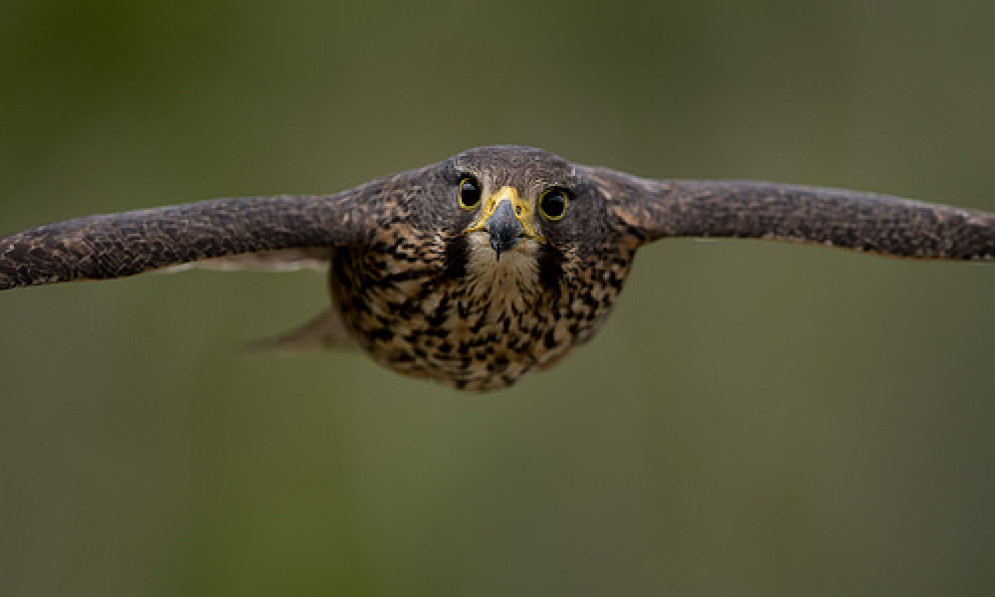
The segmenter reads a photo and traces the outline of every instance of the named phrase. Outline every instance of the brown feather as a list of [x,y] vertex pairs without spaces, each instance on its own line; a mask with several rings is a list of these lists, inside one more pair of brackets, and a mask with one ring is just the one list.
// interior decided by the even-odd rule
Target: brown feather
[[383,180],[338,195],[288,196],[221,199],[180,205],[80,218],[39,227],[0,239],[0,289],[67,281],[118,278],[169,266],[220,257],[295,248],[323,247],[364,242],[382,205],[380,189]]
[[[329,261],[333,307],[305,326],[264,345],[271,348],[348,345],[352,340],[373,358],[396,371],[463,389],[488,390],[508,386],[532,370],[550,366],[595,335],[611,312],[640,245],[660,238],[683,236],[756,238],[819,244],[901,257],[963,260],[995,258],[995,214],[854,191],[743,181],[647,180],[609,169],[578,166],[542,150],[511,146],[474,148],[440,163],[381,179],[336,195],[267,197],[219,200],[71,220],[0,238],[0,289],[52,282],[120,277],[178,264],[259,265]],[[487,215],[485,207],[461,204],[460,180],[474,179],[483,197],[500,195],[500,189],[511,188],[536,235],[508,242],[499,257],[490,231],[472,224]],[[539,205],[551,190],[562,199],[562,212],[551,218]]]
[[789,241],[830,246],[905,258],[970,260],[995,260],[995,215],[980,211],[927,203],[872,193],[826,188],[747,181],[648,180],[605,169],[593,169],[594,177],[603,183],[608,193],[617,196],[616,212],[629,233],[646,242],[666,237],[729,237]]

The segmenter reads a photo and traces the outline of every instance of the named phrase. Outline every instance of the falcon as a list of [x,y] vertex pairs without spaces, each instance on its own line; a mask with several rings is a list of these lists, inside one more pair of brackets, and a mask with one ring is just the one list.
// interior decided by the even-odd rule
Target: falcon
[[261,344],[268,348],[358,346],[376,361],[400,373],[467,390],[493,390],[508,386],[533,370],[547,368],[593,337],[609,316],[640,246],[665,237],[735,237],[800,242],[913,259],[995,260],[995,214],[863,192],[738,180],[652,180],[601,167],[580,166],[543,150],[518,146],[490,146],[471,149],[436,164],[382,178],[336,194],[228,198],[68,220],[0,237],[0,290],[58,282],[117,278],[184,264],[223,268],[317,266],[328,272],[332,307],[298,330]]

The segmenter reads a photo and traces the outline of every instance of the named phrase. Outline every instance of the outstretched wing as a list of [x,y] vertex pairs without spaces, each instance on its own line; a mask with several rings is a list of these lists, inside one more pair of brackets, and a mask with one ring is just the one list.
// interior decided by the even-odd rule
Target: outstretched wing
[[930,259],[995,260],[995,214],[904,199],[885,195],[836,189],[747,181],[649,180],[606,169],[591,169],[592,177],[612,201],[617,214],[629,233],[643,243],[665,237],[729,237],[767,239],[825,245],[900,257]]
[[187,204],[80,218],[43,226],[0,238],[0,290],[23,286],[78,280],[106,279],[133,275],[149,270],[215,258],[257,254],[262,259],[288,249],[298,256],[339,245],[362,243],[367,239],[389,202],[404,174],[379,180],[335,195],[305,195],[220,199]]

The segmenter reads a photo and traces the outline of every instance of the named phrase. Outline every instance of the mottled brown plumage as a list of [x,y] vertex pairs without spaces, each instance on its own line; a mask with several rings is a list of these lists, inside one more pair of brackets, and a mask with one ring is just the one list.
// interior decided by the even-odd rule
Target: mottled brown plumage
[[397,371],[464,389],[485,390],[506,387],[534,368],[552,365],[595,333],[607,317],[629,271],[636,249],[647,241],[678,236],[758,238],[812,243],[909,258],[992,260],[995,256],[995,214],[860,192],[744,181],[647,180],[609,169],[578,166],[541,150],[508,145],[472,149],[438,164],[383,178],[338,194],[227,199],[70,220],[0,238],[0,289],[54,282],[122,277],[177,264],[236,265],[302,263],[328,265],[334,307],[309,324],[267,346],[341,345],[354,342],[380,362]]

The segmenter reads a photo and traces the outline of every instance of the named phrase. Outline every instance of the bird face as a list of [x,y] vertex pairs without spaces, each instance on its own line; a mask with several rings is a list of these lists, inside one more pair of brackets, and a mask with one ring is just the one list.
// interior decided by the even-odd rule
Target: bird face
[[469,262],[485,264],[497,269],[513,269],[525,263],[547,272],[554,263],[584,256],[602,248],[594,244],[595,239],[604,240],[603,232],[607,217],[604,202],[582,171],[572,164],[548,152],[518,147],[492,147],[485,150],[477,149],[464,152],[443,163],[453,184],[453,197],[448,199],[451,211],[463,213],[455,224],[459,235],[465,238]]
[[[519,294],[523,289],[530,290],[537,286],[540,254],[549,255],[549,248],[543,249],[544,239],[538,231],[535,219],[535,203],[522,195],[516,187],[506,185],[482,198],[475,207],[472,222],[457,234],[465,238],[465,250],[462,256],[466,258],[466,266],[461,269],[473,279],[483,283],[475,285],[475,294],[483,295],[504,294]],[[468,190],[478,184],[473,178],[465,178],[460,184],[460,206],[466,209]]]
[[[514,249],[522,242],[542,243],[543,239],[536,229],[536,224],[534,219],[535,203],[522,197],[516,187],[503,186],[496,192],[490,194],[481,202],[478,198],[471,206],[480,205],[473,223],[466,229],[465,234],[486,234],[490,245],[498,262],[502,253]],[[471,178],[466,178],[461,181],[459,189],[459,202],[461,207],[468,208],[467,196],[480,197],[479,184]]]

